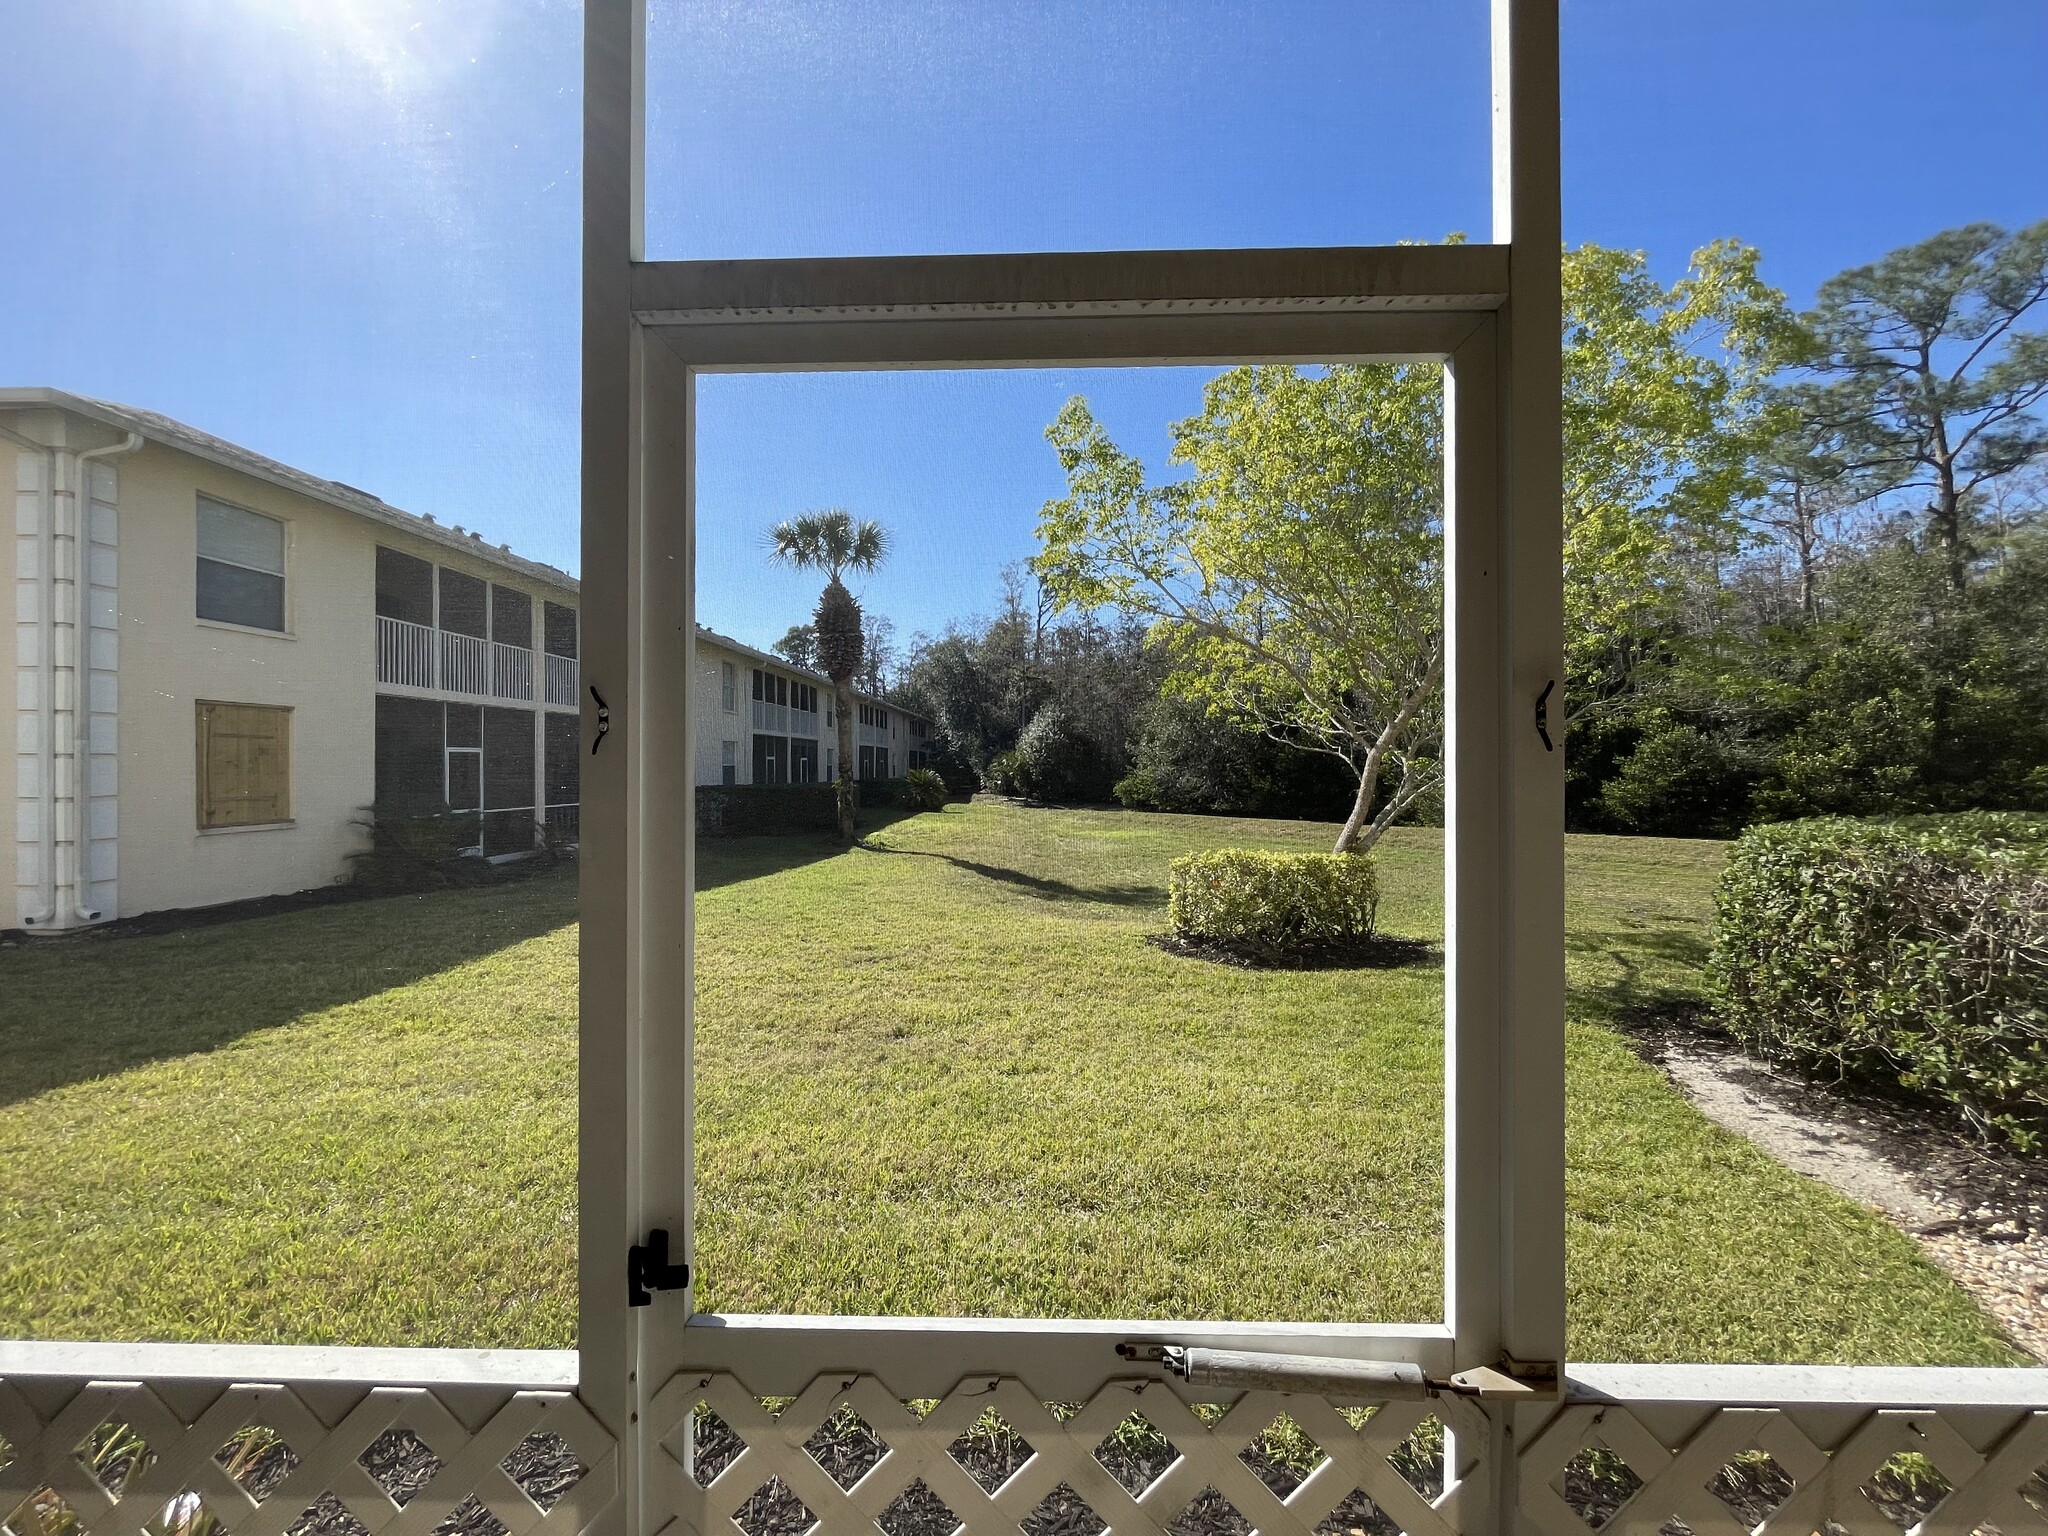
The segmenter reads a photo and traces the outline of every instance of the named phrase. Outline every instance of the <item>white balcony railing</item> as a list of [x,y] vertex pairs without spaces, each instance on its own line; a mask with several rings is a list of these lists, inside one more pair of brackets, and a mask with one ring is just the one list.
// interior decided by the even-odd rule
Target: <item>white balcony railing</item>
[[545,654],[544,703],[555,706],[575,707],[577,703],[577,686],[578,664],[576,658]]
[[791,709],[786,705],[755,699],[752,703],[752,723],[755,730],[784,735],[789,734]]
[[533,653],[530,649],[497,642],[491,642],[491,692],[496,698],[530,701],[533,697]]
[[489,665],[488,642],[480,638],[441,631],[439,688],[443,691],[478,696],[489,696]]
[[431,627],[379,615],[377,621],[377,682],[429,690],[435,686],[435,632]]
[[[532,649],[447,631],[379,615],[377,621],[377,681],[383,684],[476,697],[529,701],[535,698],[535,658]],[[577,665],[574,658],[546,656],[546,703],[574,707]]]

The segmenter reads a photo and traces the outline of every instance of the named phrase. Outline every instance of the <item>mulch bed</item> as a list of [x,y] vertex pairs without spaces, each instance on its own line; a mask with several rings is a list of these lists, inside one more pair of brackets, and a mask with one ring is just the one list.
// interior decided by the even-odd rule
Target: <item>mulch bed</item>
[[1284,951],[1230,946],[1165,933],[1146,935],[1146,941],[1162,951],[1179,957],[1253,970],[1387,969],[1439,965],[1442,958],[1437,946],[1425,941],[1378,935],[1360,942]]

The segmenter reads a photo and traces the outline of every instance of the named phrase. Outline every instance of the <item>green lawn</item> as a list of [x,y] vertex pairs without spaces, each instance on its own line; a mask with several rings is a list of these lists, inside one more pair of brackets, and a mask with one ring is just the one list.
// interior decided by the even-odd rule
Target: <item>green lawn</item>
[[[716,1309],[1424,1320],[1439,1316],[1441,1279],[1441,972],[1435,968],[1256,974],[1165,955],[1143,941],[1161,925],[1166,861],[1200,845],[1326,846],[1327,829],[1296,824],[974,806],[894,822],[851,852],[796,838],[705,845],[699,861],[699,1296]],[[0,949],[0,1335],[550,1346],[573,1341],[574,884],[549,878],[493,890],[389,899],[154,936]],[[1616,1008],[1694,989],[1719,844],[1578,837],[1570,862],[1572,1351],[1575,1358],[2005,1362],[2015,1358],[1974,1305],[1879,1219],[1792,1175],[1702,1119],[1600,1023]],[[1381,850],[1390,931],[1433,938],[1441,931],[1440,837],[1398,831]]]

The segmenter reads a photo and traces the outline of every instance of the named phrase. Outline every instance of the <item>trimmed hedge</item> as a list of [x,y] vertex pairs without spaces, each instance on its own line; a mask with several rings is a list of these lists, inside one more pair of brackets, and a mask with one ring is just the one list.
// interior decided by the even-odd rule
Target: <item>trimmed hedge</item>
[[696,785],[696,825],[699,836],[740,836],[835,832],[838,826],[835,787],[829,783],[724,785]]
[[1258,959],[1294,959],[1363,946],[1373,939],[1379,894],[1376,865],[1361,855],[1301,854],[1225,849],[1183,855],[1170,865],[1168,915],[1173,936],[1183,942],[1215,947]]
[[2048,1144],[2048,817],[1972,813],[1891,821],[1820,819],[1751,828],[1734,844],[1717,892],[1717,919],[1710,963],[1719,1017],[1732,1034],[1759,1050],[1876,1083],[1895,1085],[1952,1104],[1976,1128],[2033,1149]]

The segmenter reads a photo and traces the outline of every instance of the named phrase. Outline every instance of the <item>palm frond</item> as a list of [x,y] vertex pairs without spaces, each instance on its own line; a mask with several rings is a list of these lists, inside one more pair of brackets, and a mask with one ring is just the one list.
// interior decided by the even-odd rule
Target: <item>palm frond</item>
[[890,540],[886,529],[874,519],[855,520],[844,508],[829,508],[805,513],[772,526],[767,536],[771,562],[822,572],[835,581],[844,569],[873,572],[887,556]]

